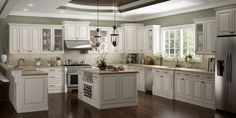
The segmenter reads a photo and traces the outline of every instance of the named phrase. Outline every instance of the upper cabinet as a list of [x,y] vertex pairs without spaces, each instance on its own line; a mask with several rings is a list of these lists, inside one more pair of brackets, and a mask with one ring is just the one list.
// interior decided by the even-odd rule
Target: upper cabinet
[[204,18],[206,19],[201,19],[195,20],[195,22],[196,30],[195,28],[196,34],[196,54],[214,54],[215,50],[215,42],[216,38],[215,27],[215,18]]
[[45,53],[51,53],[55,52],[58,53],[63,52],[64,48],[64,47],[63,43],[64,44],[62,35],[63,33],[62,34],[63,30],[63,27],[61,26],[46,26],[41,28],[42,36],[42,42],[40,43],[42,47],[42,52]]
[[64,45],[62,34],[63,36],[63,27],[60,25],[46,25],[26,24],[15,24],[11,23],[10,25],[9,23],[9,29],[10,41],[9,45],[10,49],[10,54],[21,53],[27,54],[32,53],[63,53],[63,43]]
[[137,51],[137,30],[144,25],[140,24],[122,24],[123,25],[121,25],[123,29],[124,27],[125,33],[125,52],[128,53],[136,53]]
[[[118,28],[119,35],[119,39],[118,43],[116,47],[113,46],[111,42],[111,38],[110,40],[111,36],[109,39],[108,46],[109,44],[109,52],[114,53],[112,52],[120,53],[124,53],[125,51],[125,32],[124,28]],[[112,32],[112,30],[114,29],[110,28],[110,32]]]
[[65,40],[89,40],[89,22],[78,22],[68,21],[64,21],[65,35]]
[[236,8],[230,8],[232,9],[227,9],[216,11],[216,19],[217,29],[216,27],[217,31],[217,35],[229,35],[236,34]]

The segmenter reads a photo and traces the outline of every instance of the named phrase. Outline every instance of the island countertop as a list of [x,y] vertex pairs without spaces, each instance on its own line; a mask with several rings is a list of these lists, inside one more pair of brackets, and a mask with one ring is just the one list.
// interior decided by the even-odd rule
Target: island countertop
[[28,71],[23,70],[22,72],[22,76],[35,76],[44,75],[48,75],[48,73],[42,72],[44,71],[36,70],[29,70],[31,71],[27,70]]
[[100,70],[97,68],[81,68],[78,70],[84,71],[82,72],[87,72],[101,75],[108,74],[125,74],[134,73],[138,73],[138,71],[130,70],[119,71],[105,70]]

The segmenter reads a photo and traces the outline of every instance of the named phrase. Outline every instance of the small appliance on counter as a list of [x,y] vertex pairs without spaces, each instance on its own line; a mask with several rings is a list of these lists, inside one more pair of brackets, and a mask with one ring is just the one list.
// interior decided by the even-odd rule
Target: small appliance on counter
[[35,63],[36,66],[41,66],[41,58],[35,58],[36,62]]
[[206,69],[210,72],[215,72],[215,58],[209,58],[208,61],[208,69]]
[[136,64],[137,62],[137,54],[128,54],[127,59],[127,63],[132,64]]

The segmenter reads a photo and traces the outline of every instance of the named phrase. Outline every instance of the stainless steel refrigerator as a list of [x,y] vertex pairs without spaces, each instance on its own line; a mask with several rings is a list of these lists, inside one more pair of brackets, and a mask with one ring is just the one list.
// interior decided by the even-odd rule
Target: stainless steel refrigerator
[[216,40],[216,61],[215,86],[216,105],[216,109],[221,110],[223,110],[229,112],[236,113],[236,35],[232,35],[228,36],[218,36]]

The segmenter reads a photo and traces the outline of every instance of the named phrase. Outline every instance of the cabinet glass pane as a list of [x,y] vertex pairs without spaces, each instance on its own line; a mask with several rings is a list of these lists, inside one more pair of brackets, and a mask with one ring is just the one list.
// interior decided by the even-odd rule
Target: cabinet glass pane
[[197,24],[196,27],[196,51],[199,52],[203,52],[204,50],[204,45],[202,44],[204,44],[203,29],[203,24]]
[[42,49],[43,47],[42,51],[51,51],[51,36],[52,38],[51,33],[51,29],[42,29],[42,36],[43,34],[42,39]]
[[54,51],[62,51],[63,47],[62,33],[62,29],[54,29]]
[[148,41],[149,39],[148,49],[152,50],[153,48],[153,31],[154,30],[150,29],[148,31]]
[[97,49],[96,44],[96,40],[94,36],[96,35],[96,29],[92,30],[90,30],[90,40],[92,43],[92,50],[95,51],[99,51],[97,50],[102,51],[107,51],[108,49],[108,43],[111,43],[109,39],[109,35],[108,37],[109,34],[108,31],[104,30],[101,29],[101,34],[102,36],[99,42],[100,42],[100,45]]

